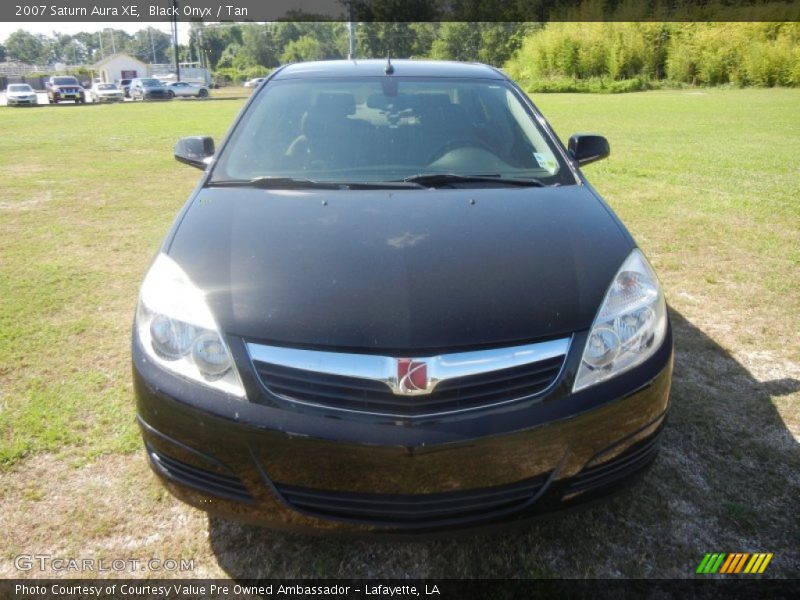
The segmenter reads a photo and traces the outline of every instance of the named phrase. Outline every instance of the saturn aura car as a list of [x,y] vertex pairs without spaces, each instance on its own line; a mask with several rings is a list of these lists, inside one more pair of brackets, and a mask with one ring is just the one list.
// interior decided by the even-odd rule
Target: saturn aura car
[[301,63],[278,68],[254,93],[217,149],[209,136],[179,139],[175,158],[204,170],[199,183],[178,215],[143,281],[133,329],[132,356],[138,419],[151,467],[175,496],[210,513],[272,526],[355,532],[417,533],[508,524],[598,498],[630,481],[654,460],[668,410],[673,356],[672,334],[663,291],[652,267],[626,228],[586,179],[580,168],[609,155],[609,143],[599,135],[575,134],[565,148],[531,100],[499,70],[484,65],[447,62],[366,60]]

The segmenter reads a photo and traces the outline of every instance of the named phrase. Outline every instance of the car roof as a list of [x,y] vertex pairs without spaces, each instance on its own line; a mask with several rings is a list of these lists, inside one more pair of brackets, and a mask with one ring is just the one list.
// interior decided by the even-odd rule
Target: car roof
[[[274,79],[315,78],[323,77],[382,76],[386,75],[387,59],[368,59],[366,60],[336,60],[296,63],[287,65],[275,74]],[[480,78],[501,79],[505,78],[500,72],[490,66],[479,63],[469,63],[449,61],[398,59],[391,61],[394,76],[464,78]]]

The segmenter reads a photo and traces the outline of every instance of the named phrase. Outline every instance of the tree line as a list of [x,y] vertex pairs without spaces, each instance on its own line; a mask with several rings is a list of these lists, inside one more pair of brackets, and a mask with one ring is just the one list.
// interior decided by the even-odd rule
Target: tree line
[[[503,67],[528,90],[579,90],[587,82],[597,82],[613,90],[643,89],[658,83],[714,85],[800,86],[800,23],[790,22],[693,23],[689,22],[595,22],[587,21],[537,23],[519,22],[359,22],[355,27],[355,57],[407,57],[478,61]],[[348,23],[294,20],[270,23],[248,23],[192,24],[187,41],[179,47],[179,60],[200,62],[219,77],[237,81],[262,75],[282,63],[348,57]],[[9,36],[0,56],[32,64],[90,64],[114,52],[126,52],[146,62],[171,63],[171,36],[150,27],[132,35],[117,29],[91,33],[35,35],[21,29]]]
[[138,31],[132,35],[121,29],[109,29],[99,32],[82,32],[72,35],[55,32],[51,35],[36,34],[20,29],[9,35],[4,46],[0,44],[0,60],[12,60],[34,65],[52,65],[58,63],[73,65],[87,65],[98,61],[104,56],[122,52],[132,55],[145,62],[165,63],[171,61],[171,36],[157,29],[150,27]]
[[[213,71],[220,70],[233,74],[270,69],[287,62],[342,58],[348,57],[349,47],[347,24],[342,22],[281,21],[273,23],[224,23],[209,25],[192,23],[188,41],[179,46],[179,60],[200,62]],[[365,22],[355,26],[355,55],[361,57],[427,57],[463,60],[477,60],[501,66],[518,49],[526,33],[538,26],[530,23],[475,23]],[[93,63],[115,52],[125,52],[145,62],[165,63],[172,60],[170,36],[152,27],[131,34],[117,29],[71,35],[55,32],[50,36],[33,34],[21,29],[11,34],[0,49],[0,57],[29,64],[50,65],[57,63],[76,65]]]
[[[192,25],[189,45],[197,48],[210,68],[221,73],[233,76],[273,68],[284,63],[311,60],[346,58],[349,52],[348,24],[341,22],[307,22],[293,21],[264,24],[236,24],[212,26]],[[539,27],[535,24],[522,22],[452,22],[448,23],[394,22],[368,22],[355,25],[354,55],[358,57],[433,58],[471,61],[476,60],[500,66],[508,60],[520,46],[527,33]]]

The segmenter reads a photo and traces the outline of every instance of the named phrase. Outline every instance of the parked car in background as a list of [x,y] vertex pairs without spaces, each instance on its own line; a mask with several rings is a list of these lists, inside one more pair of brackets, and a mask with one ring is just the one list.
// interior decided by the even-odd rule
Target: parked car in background
[[35,90],[27,83],[21,84],[10,84],[6,89],[7,106],[33,105],[38,104],[37,96]]
[[130,86],[132,79],[121,79],[117,84],[120,90],[122,90],[123,94],[125,98],[130,98]]
[[244,87],[258,88],[257,87],[267,78],[261,77],[259,78],[255,78],[248,81],[244,83]]
[[95,83],[90,90],[90,96],[93,102],[120,102],[124,100],[124,93],[114,83]]
[[151,100],[162,99],[167,100],[171,98],[167,88],[162,82],[154,78],[136,78],[131,81],[130,90],[130,96],[134,101],[139,100]]
[[45,83],[49,103],[53,104],[57,104],[62,101],[73,101],[76,103],[85,103],[86,96],[85,91],[76,78],[71,76],[52,76]]
[[173,82],[166,84],[167,92],[170,97],[192,97],[205,98],[209,96],[209,91],[208,87],[200,84],[195,84],[184,82]]
[[673,359],[672,335],[664,294],[654,271],[628,230],[586,178],[581,167],[609,156],[609,141],[594,134],[574,134],[565,148],[529,97],[499,70],[484,65],[437,61],[345,60],[294,64],[279,68],[254,93],[218,150],[210,137],[185,137],[175,146],[176,159],[204,170],[202,178],[170,230],[142,285],[132,342],[134,387],[139,421],[150,465],[174,495],[204,510],[265,524],[363,532],[420,532],[514,521],[598,497],[616,489],[653,462],[667,415]]

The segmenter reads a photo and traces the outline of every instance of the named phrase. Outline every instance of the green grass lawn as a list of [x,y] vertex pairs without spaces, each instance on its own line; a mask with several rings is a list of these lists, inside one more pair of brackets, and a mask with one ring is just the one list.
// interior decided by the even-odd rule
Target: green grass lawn
[[668,298],[677,308],[702,310],[716,326],[733,329],[732,350],[750,345],[761,351],[770,350],[796,362],[800,361],[800,342],[794,332],[800,331],[800,218],[800,163],[791,148],[800,140],[800,90],[714,90],[705,91],[671,91],[631,94],[619,98],[599,95],[542,95],[533,97],[565,142],[570,132],[592,130],[606,135],[611,140],[612,158],[586,169],[591,181],[622,218],[654,264],[667,289]]
[[199,172],[175,163],[171,150],[177,137],[199,133],[221,136],[242,104],[238,101],[190,102],[2,109],[3,133],[0,142],[0,220],[2,224],[0,286],[0,392],[2,396],[0,462],[5,468],[30,452],[76,450],[69,455],[78,460],[101,453],[133,450],[137,443],[131,413],[126,340],[135,304],[137,284],[173,217],[196,182]]
[[[800,90],[749,90],[664,91],[622,95],[541,95],[533,97],[564,141],[575,131],[604,133],[611,141],[612,156],[586,170],[593,184],[620,215],[657,268],[674,312],[677,356],[673,414],[661,458],[637,491],[598,508],[501,539],[487,556],[481,542],[436,542],[394,547],[366,542],[303,542],[303,538],[263,533],[213,521],[167,497],[147,472],[134,422],[128,343],[138,284],[168,227],[198,179],[199,172],[172,160],[172,144],[183,135],[211,134],[219,141],[244,100],[0,109],[0,463],[1,530],[12,518],[15,532],[0,560],[15,552],[43,550],[56,538],[60,548],[107,552],[110,544],[140,530],[143,518],[170,530],[162,515],[183,515],[182,533],[143,548],[204,558],[206,574],[242,576],[352,575],[509,576],[571,575],[690,576],[705,551],[775,551],[772,573],[798,576],[797,526],[800,351],[800,169],[796,149],[800,134]],[[140,491],[125,510],[91,486],[74,487],[94,470],[112,469],[97,480],[124,497]],[[239,543],[259,547],[265,561],[257,564],[236,554]],[[72,514],[70,489],[87,504]],[[43,465],[62,473],[52,479]],[[290,555],[276,555],[276,543]]]

